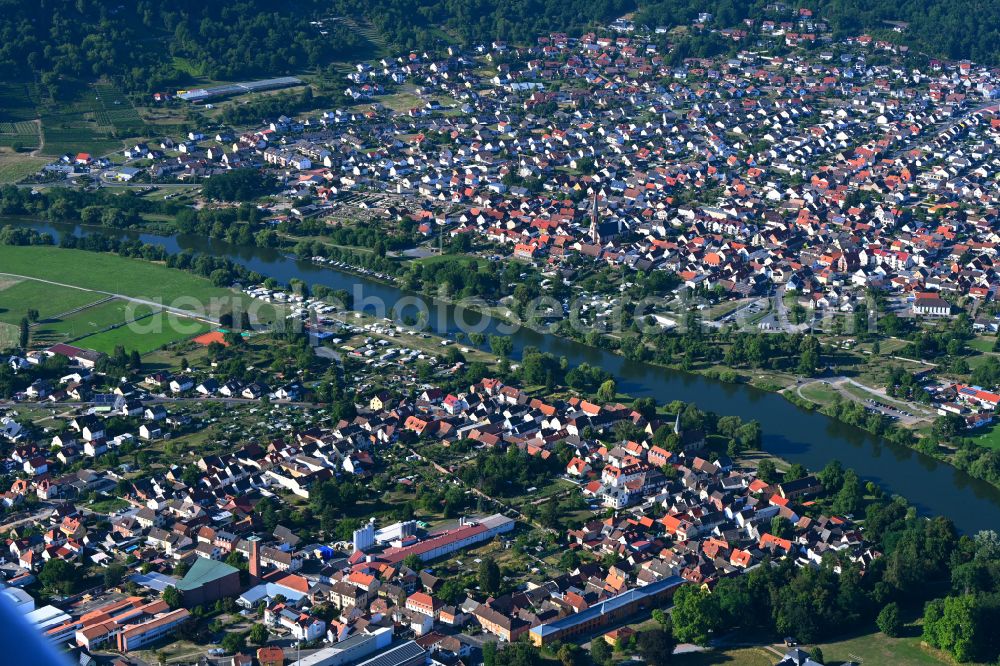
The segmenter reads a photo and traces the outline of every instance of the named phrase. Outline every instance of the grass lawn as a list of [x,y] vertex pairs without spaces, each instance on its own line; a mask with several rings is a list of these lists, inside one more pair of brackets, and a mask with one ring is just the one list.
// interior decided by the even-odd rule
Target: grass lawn
[[774,654],[763,648],[737,648],[739,649],[719,650],[687,653],[674,656],[672,662],[678,666],[709,666],[713,665],[746,666],[772,666],[779,660]]
[[[879,632],[875,632],[843,640],[820,644],[826,663],[839,663],[852,660],[866,664],[892,664],[898,666],[916,666],[950,664],[954,663],[950,658],[939,651],[921,645],[919,637],[915,636],[899,638],[891,638]],[[810,647],[803,647],[807,652]]]
[[0,155],[0,184],[15,183],[28,176],[36,173],[51,160],[45,158],[33,156],[27,154],[2,151]]
[[[750,384],[755,386],[778,387],[765,389],[771,391],[776,391],[782,388],[792,387],[796,386],[795,377],[788,373],[779,371],[773,371],[765,369],[742,369],[737,371],[737,374],[745,377]],[[712,370],[716,372],[721,372],[730,369],[728,366],[719,364],[715,365],[709,365],[699,369]]]
[[802,387],[800,390],[801,395],[808,400],[824,405],[834,402],[839,392],[830,386],[819,382],[815,382]]
[[152,370],[162,370],[166,369],[177,371],[182,369],[181,357],[185,358],[193,368],[203,363],[207,364],[207,347],[196,345],[192,348],[188,345],[184,345],[184,351],[159,349],[150,353],[143,358],[143,366]]
[[971,438],[974,443],[979,446],[995,450],[1000,451],[1000,425],[994,424],[977,431]]
[[[100,294],[28,280],[9,279],[0,277],[0,322],[18,324],[29,308],[37,309],[42,320],[94,302],[101,299]],[[7,269],[7,263],[0,261],[0,265]]]
[[208,647],[185,640],[173,640],[169,638],[164,638],[144,647],[142,650],[131,653],[147,663],[163,663],[160,659],[161,653],[167,664],[174,663],[189,663],[197,660],[206,654]]
[[[112,354],[116,346],[121,345],[128,351],[137,351],[141,354],[146,354],[176,341],[188,339],[212,329],[208,325],[196,320],[176,317],[161,312],[140,320],[137,324],[142,327],[143,332],[137,333],[128,326],[124,326],[99,333],[77,340],[75,344],[81,347]],[[176,328],[173,324],[180,324]]]
[[985,353],[992,351],[995,340],[994,336],[980,336],[968,342],[969,347],[977,351]]
[[92,511],[99,513],[106,514],[128,507],[130,505],[126,501],[116,497],[106,499],[98,500],[87,505],[87,508]]
[[377,101],[387,107],[398,113],[405,113],[411,108],[418,107],[422,108],[426,102],[414,93],[405,91],[401,91],[388,95],[380,96]]
[[202,313],[210,311],[214,299],[228,310],[236,300],[246,307],[252,300],[232,289],[213,286],[209,280],[180,270],[172,269],[160,264],[108,254],[46,246],[13,247],[4,245],[0,250],[0,264],[5,272],[54,281],[90,289],[119,293],[130,297],[152,300],[187,311]]
[[[880,354],[881,356],[891,355],[897,352],[907,346],[908,342],[897,338],[879,338]],[[871,350],[872,344],[871,342],[866,342],[858,345],[857,349],[866,349]]]
[[86,308],[63,318],[49,320],[39,324],[33,330],[33,335],[36,339],[54,343],[55,342],[73,340],[93,334],[131,319],[138,319],[149,316],[153,310],[149,307],[115,299]]
[[0,322],[0,348],[8,349],[19,346],[19,327],[15,325]]
[[966,360],[969,366],[970,370],[974,371],[975,370],[982,365],[990,358],[996,355],[985,353],[978,354],[966,357]]
[[200,186],[193,185],[189,187],[179,187],[161,188],[146,192],[141,195],[144,198],[152,200],[163,201],[168,195],[173,199],[181,201],[200,191]]
[[716,320],[746,305],[754,299],[740,299],[738,300],[725,300],[710,307],[705,315],[705,319],[712,320]]
[[575,483],[562,479],[557,478],[544,486],[532,492],[509,498],[509,503],[514,506],[519,507],[523,507],[529,504],[542,504],[544,500],[555,496],[557,502],[570,498],[578,497],[578,487]]
[[0,156],[0,184],[8,184],[15,183],[38,172],[45,164],[49,163],[50,159],[24,154],[19,154],[2,152]]
[[465,267],[477,269],[488,261],[480,257],[457,254],[444,254],[425,257],[413,260],[416,263],[425,264],[458,263]]

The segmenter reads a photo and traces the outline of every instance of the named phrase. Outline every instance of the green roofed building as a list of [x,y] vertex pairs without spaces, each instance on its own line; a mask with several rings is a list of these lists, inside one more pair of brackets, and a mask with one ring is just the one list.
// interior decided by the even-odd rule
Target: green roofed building
[[205,605],[224,597],[237,597],[241,590],[239,570],[227,564],[198,556],[181,581],[176,586],[183,596],[184,607],[191,608],[200,605]]

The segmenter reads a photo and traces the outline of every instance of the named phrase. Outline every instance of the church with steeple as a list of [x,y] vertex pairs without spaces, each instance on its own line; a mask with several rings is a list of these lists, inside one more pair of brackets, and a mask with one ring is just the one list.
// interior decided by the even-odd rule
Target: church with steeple
[[598,195],[595,190],[592,197],[592,203],[590,217],[589,242],[596,246],[600,246],[620,236],[622,232],[622,224],[620,219],[616,219],[601,223],[598,207]]
[[674,433],[680,440],[681,449],[686,452],[699,450],[704,448],[706,440],[704,431],[701,429],[683,429],[681,422],[681,412],[679,410],[675,420],[674,429]]
[[598,193],[594,192],[592,200],[591,220],[590,229],[590,235],[591,243],[595,245],[601,245],[601,240],[600,231],[598,226],[599,220],[597,194]]

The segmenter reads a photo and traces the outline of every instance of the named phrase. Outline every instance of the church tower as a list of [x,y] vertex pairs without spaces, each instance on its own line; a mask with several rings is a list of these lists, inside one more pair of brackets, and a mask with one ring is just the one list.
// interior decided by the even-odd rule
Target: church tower
[[592,202],[590,233],[591,243],[595,245],[601,245],[601,237],[599,229],[598,203],[597,192],[595,191],[593,195]]

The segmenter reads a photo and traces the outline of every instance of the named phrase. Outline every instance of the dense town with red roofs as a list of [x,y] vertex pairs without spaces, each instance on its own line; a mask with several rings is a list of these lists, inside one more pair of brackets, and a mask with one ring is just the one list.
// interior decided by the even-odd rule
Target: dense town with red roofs
[[[568,665],[651,657],[654,631],[693,650],[733,648],[722,637],[760,631],[769,663],[815,665],[795,636],[818,646],[836,623],[871,631],[889,604],[906,603],[907,561],[898,551],[955,554],[920,560],[935,584],[948,588],[948,567],[976,561],[990,537],[964,536],[834,462],[814,471],[764,454],[760,424],[726,415],[726,406],[634,399],[619,392],[611,374],[533,350],[514,360],[498,341],[435,333],[338,307],[271,282],[238,286],[247,297],[280,306],[303,325],[295,334],[236,335],[215,321],[207,338],[157,352],[158,367],[64,342],[14,351],[3,358],[17,390],[0,407],[2,459],[0,595],[52,644],[86,663],[187,663],[337,666],[510,665],[518,650]],[[432,55],[418,51],[356,64],[343,79],[345,108],[276,117],[251,127],[219,127],[135,144],[113,157],[74,153],[43,167],[35,182],[161,188],[207,181],[243,170],[262,174],[276,189],[256,206],[263,223],[295,237],[295,226],[408,230],[416,242],[390,254],[416,262],[458,254],[512,287],[484,304],[505,316],[523,315],[522,294],[550,297],[548,309],[525,320],[566,335],[574,311],[592,332],[578,338],[635,359],[753,384],[878,435],[888,435],[992,484],[1000,478],[1000,456],[973,437],[990,437],[1000,394],[998,289],[1000,69],[928,58],[866,33],[836,40],[821,17],[808,10],[780,7],[778,18],[716,28],[707,14],[693,27],[722,36],[732,52],[708,57],[673,57],[667,34],[622,20],[579,36],[549,33],[530,45],[494,43]],[[369,266],[306,244],[298,259],[425,292],[438,287],[368,247]],[[767,595],[766,621],[738,623],[716,599],[743,592],[740,616]],[[621,302],[640,290],[650,309],[616,330]],[[156,95],[162,104],[204,103],[213,92]],[[730,623],[694,631],[691,608]],[[876,367],[856,379],[843,368],[866,356]],[[622,343],[647,316],[654,333]],[[449,281],[443,297],[468,295]]]

